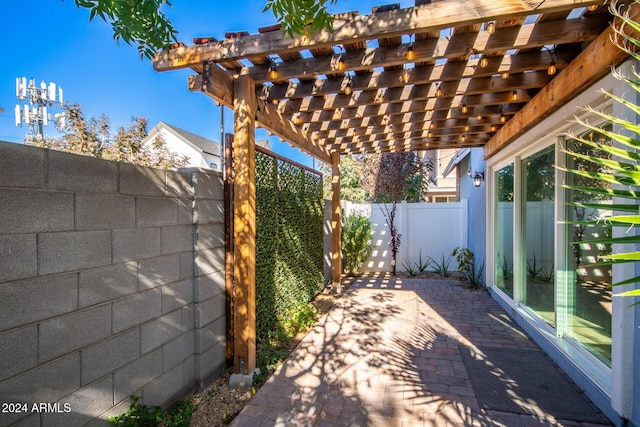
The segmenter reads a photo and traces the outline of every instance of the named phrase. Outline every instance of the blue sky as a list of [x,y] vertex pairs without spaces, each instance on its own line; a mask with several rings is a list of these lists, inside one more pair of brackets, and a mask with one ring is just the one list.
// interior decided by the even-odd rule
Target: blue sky
[[[88,22],[88,10],[77,8],[73,0],[3,0],[0,4],[0,24],[5,40],[0,68],[0,106],[6,110],[0,116],[0,140],[21,143],[29,128],[16,126],[14,118],[16,77],[34,78],[38,84],[43,80],[48,83],[52,81],[63,88],[65,101],[82,105],[86,118],[103,114],[109,117],[113,128],[127,125],[131,117],[147,117],[150,127],[162,121],[215,140],[220,140],[220,110],[208,96],[187,91],[187,78],[192,70],[179,70],[161,73],[155,72],[149,59],[141,60],[135,47],[114,41],[110,25],[98,19]],[[259,27],[275,24],[272,12],[262,13],[265,0],[229,1],[205,0],[173,1],[173,7],[164,10],[179,32],[178,39],[191,46],[193,37],[213,36],[223,40],[225,32],[245,30],[255,34]],[[331,10],[337,12],[357,10],[362,14],[369,14],[372,6],[389,3],[384,1],[340,0]],[[308,165],[312,164],[311,159],[276,138],[269,138],[274,151]],[[233,126],[231,110],[225,110],[225,129],[230,132]],[[401,7],[413,6],[413,1],[402,0]],[[52,125],[45,129],[45,134],[56,134]],[[257,138],[267,138],[266,132],[258,131]]]

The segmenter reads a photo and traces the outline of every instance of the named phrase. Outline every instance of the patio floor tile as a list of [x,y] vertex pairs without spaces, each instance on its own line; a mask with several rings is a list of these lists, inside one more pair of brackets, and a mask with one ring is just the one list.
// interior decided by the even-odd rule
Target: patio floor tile
[[533,407],[533,413],[515,413],[484,409],[479,405],[460,350],[466,348],[482,356],[482,349],[537,350],[537,346],[513,321],[485,291],[468,291],[455,281],[414,278],[372,278],[362,277],[354,280],[332,309],[301,342],[233,422],[232,426],[257,426],[261,425],[312,426],[507,426],[526,427],[560,425],[575,427],[612,425],[608,424],[589,424],[573,420],[563,420],[555,414]]

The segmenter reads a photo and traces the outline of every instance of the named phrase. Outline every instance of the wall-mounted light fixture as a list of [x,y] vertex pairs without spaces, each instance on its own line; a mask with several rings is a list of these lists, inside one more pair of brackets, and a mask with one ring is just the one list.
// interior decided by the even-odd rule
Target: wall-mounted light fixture
[[473,183],[474,187],[480,187],[484,181],[484,172],[475,172],[472,179],[473,179]]

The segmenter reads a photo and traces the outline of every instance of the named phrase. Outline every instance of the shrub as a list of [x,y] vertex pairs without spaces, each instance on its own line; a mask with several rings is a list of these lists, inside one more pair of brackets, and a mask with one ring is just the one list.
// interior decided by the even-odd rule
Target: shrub
[[359,215],[350,215],[345,221],[342,230],[342,247],[344,262],[344,268],[348,274],[352,275],[356,273],[358,269],[371,255],[374,247],[371,239],[373,228],[371,221],[367,217]]

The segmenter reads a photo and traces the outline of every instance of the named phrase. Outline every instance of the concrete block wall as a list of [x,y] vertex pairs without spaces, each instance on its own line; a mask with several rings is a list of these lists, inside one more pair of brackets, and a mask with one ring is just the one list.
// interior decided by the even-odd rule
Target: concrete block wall
[[15,144],[0,143],[0,405],[0,425],[104,425],[104,417],[125,412],[131,395],[140,396],[144,404],[161,405],[187,394],[216,373],[225,361],[224,244],[222,180],[218,173],[205,170],[163,171]]

